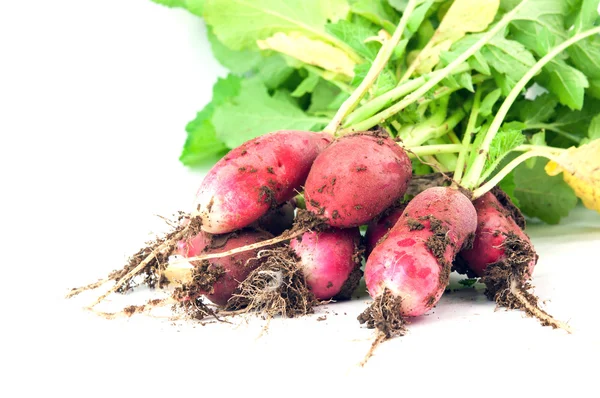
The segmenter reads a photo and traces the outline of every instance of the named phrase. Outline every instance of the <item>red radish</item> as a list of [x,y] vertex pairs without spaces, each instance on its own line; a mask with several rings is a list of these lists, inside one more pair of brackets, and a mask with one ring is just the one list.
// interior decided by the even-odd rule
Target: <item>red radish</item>
[[[418,316],[424,314],[436,304],[448,284],[452,261],[456,254],[473,235],[476,229],[476,212],[469,198],[459,191],[451,188],[437,187],[427,189],[410,201],[400,219],[392,229],[386,239],[374,249],[367,261],[365,269],[365,279],[369,293],[375,300],[374,307],[383,305],[389,309],[389,315],[397,318]],[[389,338],[403,329],[402,325],[392,325],[391,329],[386,319],[377,319],[378,310],[372,306],[359,317],[361,323],[367,322],[370,327],[377,327]]]
[[361,258],[359,247],[360,233],[358,227],[349,229],[332,229],[321,232],[308,232],[290,242],[290,246],[299,259],[299,265],[303,272],[308,286],[318,300],[327,300],[332,298],[341,299],[348,299],[356,288],[362,276],[362,271],[360,270]]
[[561,328],[571,333],[570,326],[554,318],[538,306],[538,298],[529,291],[531,287],[529,281],[533,273],[538,258],[529,238],[521,229],[525,226],[523,217],[510,200],[500,189],[494,189],[474,201],[477,214],[477,228],[472,247],[466,248],[459,253],[458,262],[462,266],[466,265],[469,269],[477,275],[486,286],[486,294],[488,298],[495,301],[498,305],[513,309],[521,309],[540,320],[542,324],[556,328]]
[[197,193],[194,216],[199,216],[202,220],[201,230],[212,233],[222,234],[246,227],[256,221],[270,209],[292,198],[304,183],[315,157],[332,141],[328,134],[302,131],[288,131],[284,130],[261,136],[251,140],[232,150],[211,169],[204,179]]
[[[482,277],[486,275],[486,271],[489,266],[498,266],[507,262],[518,261],[521,268],[522,276],[526,280],[531,277],[538,258],[528,237],[523,231],[524,221],[518,210],[513,207],[507,207],[506,196],[502,194],[504,204],[500,202],[493,192],[488,192],[473,202],[477,213],[477,229],[472,247],[461,251],[460,256],[477,276]],[[517,259],[515,249],[521,252]],[[520,225],[516,223],[515,218],[519,221]],[[497,189],[495,193],[500,193]]]
[[[184,289],[189,297],[195,297],[199,295],[204,295],[214,303],[220,306],[225,306],[227,302],[238,290],[240,283],[255,269],[263,262],[257,258],[257,250],[250,250],[225,257],[206,260],[198,267],[194,267],[191,274],[193,280],[189,283],[185,283]],[[189,240],[178,243],[177,253],[185,257],[194,257],[202,254],[223,253],[232,249],[263,241],[272,237],[268,232],[249,230],[242,230],[231,234],[215,235],[200,233]],[[177,279],[172,276],[179,271],[178,276],[181,270],[171,266],[167,268],[166,275],[170,280]],[[190,281],[189,276],[183,279]]]
[[368,224],[367,230],[365,235],[366,247],[366,256],[367,258],[375,247],[396,223],[400,218],[406,205],[402,203],[402,205],[395,206],[384,212],[380,217],[373,220]]
[[403,197],[411,177],[411,163],[405,152],[394,140],[383,134],[366,132],[342,137],[333,142],[315,160],[306,181],[305,196],[307,209],[325,220],[331,226],[341,228],[355,227],[366,223]]

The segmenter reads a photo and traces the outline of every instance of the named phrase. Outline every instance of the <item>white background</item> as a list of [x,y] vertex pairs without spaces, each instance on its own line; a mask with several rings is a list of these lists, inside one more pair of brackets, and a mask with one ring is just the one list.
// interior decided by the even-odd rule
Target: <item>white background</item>
[[[581,207],[557,227],[531,223],[528,230],[541,257],[534,276],[537,294],[547,301],[545,309],[574,327],[574,335],[545,327],[515,311],[496,311],[478,289],[445,295],[433,312],[413,322],[408,335],[382,344],[364,369],[357,365],[369,348],[374,333],[359,326],[355,318],[365,307],[369,297],[320,309],[315,317],[272,321],[264,334],[265,322],[258,319],[202,326],[192,322],[173,322],[145,317],[107,321],[80,309],[95,297],[92,293],[69,301],[62,298],[69,288],[92,281],[123,265],[124,260],[165,225],[157,216],[188,209],[203,173],[186,170],[177,160],[185,136],[184,125],[210,100],[212,83],[227,72],[212,58],[201,20],[178,10],[169,10],[144,0],[2,2],[0,6],[0,239],[3,273],[0,396],[168,396],[181,394],[240,393],[265,396],[325,396],[334,392],[354,396],[360,393],[411,396],[434,395],[525,396],[528,392],[596,396],[600,345],[600,327],[595,300],[600,271],[597,250],[600,240],[600,216]],[[142,292],[115,299],[113,304],[142,302],[147,296]],[[326,321],[317,322],[318,315],[327,315]]]

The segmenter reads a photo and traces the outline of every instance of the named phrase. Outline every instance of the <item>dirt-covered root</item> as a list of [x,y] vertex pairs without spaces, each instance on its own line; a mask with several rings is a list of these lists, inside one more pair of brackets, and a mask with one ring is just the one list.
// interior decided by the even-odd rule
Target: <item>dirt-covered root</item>
[[72,288],[66,295],[65,298],[71,298],[85,291],[92,290],[93,290],[112,280],[109,278],[105,278],[89,284],[87,285],[76,288]]
[[240,285],[239,292],[230,299],[226,307],[226,311],[244,311],[255,313],[268,319],[278,315],[285,317],[295,317],[309,314],[314,312],[314,307],[320,303],[309,289],[302,271],[298,265],[298,259],[288,246],[274,249],[263,250],[258,253],[258,258],[267,258],[265,262],[251,273]]
[[401,306],[402,298],[393,295],[390,290],[386,288],[383,294],[376,298],[372,304],[362,313],[357,318],[360,324],[366,324],[367,328],[379,330],[377,336],[370,349],[361,363],[363,367],[373,354],[378,345],[390,338],[406,335],[407,330],[406,326],[408,322],[401,314]]
[[227,257],[236,254],[269,246],[273,246],[283,242],[291,240],[300,236],[309,231],[321,231],[328,228],[324,220],[316,216],[305,210],[299,209],[293,228],[285,231],[280,235],[270,239],[244,246],[235,248],[227,251],[215,253],[210,253],[186,258],[184,261],[188,262],[195,261],[202,261],[211,259]]
[[121,317],[130,317],[136,314],[143,314],[147,315],[152,316],[150,313],[153,309],[167,306],[177,304],[172,298],[166,298],[162,299],[155,299],[149,300],[146,304],[138,305],[132,305],[125,307],[120,311],[114,312],[107,312],[99,311],[91,307],[86,308],[95,314],[103,317],[107,319],[113,319]]
[[151,288],[162,285],[165,281],[160,276],[168,264],[168,259],[176,247],[179,241],[189,239],[199,233],[201,224],[201,219],[197,217],[191,219],[187,216],[182,214],[178,226],[164,237],[151,242],[131,257],[126,265],[123,269],[114,271],[109,275],[108,280],[112,280],[116,281],[114,286],[95,300],[89,307],[92,308],[102,301],[108,296],[114,292],[122,293],[130,290],[138,284],[134,279],[141,274],[144,276],[143,283]]
[[565,323],[554,318],[549,314],[541,309],[538,304],[539,298],[531,293],[532,286],[529,282],[528,268],[531,261],[536,261],[537,255],[530,244],[514,234],[509,234],[504,242],[505,250],[505,258],[501,261],[488,265],[484,276],[480,279],[486,286],[485,294],[491,300],[495,301],[498,306],[510,309],[519,309],[536,318],[545,326],[564,329],[571,334],[572,329]]

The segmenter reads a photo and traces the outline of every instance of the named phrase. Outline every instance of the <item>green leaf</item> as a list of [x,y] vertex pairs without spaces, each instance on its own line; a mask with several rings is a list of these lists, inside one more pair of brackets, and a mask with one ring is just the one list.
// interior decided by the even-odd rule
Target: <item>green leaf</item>
[[286,100],[282,100],[277,94],[273,98],[268,94],[266,86],[257,78],[243,80],[239,95],[230,103],[223,104],[216,109],[212,119],[216,132],[216,136],[230,148],[234,148],[251,139],[266,133],[279,130],[311,130],[314,126],[322,124],[327,121],[321,118],[306,115],[298,106]]
[[207,105],[196,115],[195,119],[189,122],[186,127],[187,137],[180,159],[183,164],[187,166],[197,166],[213,162],[222,156],[228,149],[226,145],[221,141],[217,137],[215,129],[211,121],[216,108],[221,105],[231,101],[240,93],[241,87],[241,79],[230,74],[226,79],[219,78],[213,87],[213,97],[211,102]]
[[[531,145],[542,146],[546,146],[545,131],[540,131],[539,133],[533,134],[529,140],[529,141]],[[533,157],[531,158],[530,158],[525,161],[528,167],[531,168],[535,166],[536,161],[538,161],[538,157]]]
[[567,52],[573,65],[586,75],[588,78],[595,79],[600,79],[600,37],[597,35],[593,35],[567,48]]
[[524,142],[525,138],[521,131],[512,129],[508,130],[501,130],[495,135],[490,145],[489,154],[486,163],[486,168],[492,165],[500,159],[507,155],[510,151]]
[[392,34],[399,19],[399,17],[392,7],[384,1],[376,0],[377,1],[369,0],[359,0],[351,3],[350,10],[354,13],[360,15],[372,22],[382,27],[390,33]]
[[[382,70],[370,89],[370,94],[372,97],[388,91],[395,87],[397,83],[397,80],[392,70],[385,68],[387,69]],[[354,71],[354,77],[351,83],[352,86],[357,87],[360,83],[366,76],[371,66],[371,62],[357,65]]]
[[405,10],[409,0],[387,0],[390,5],[398,11],[403,12]]
[[566,216],[577,205],[577,197],[571,188],[566,184],[561,176],[548,176],[544,170],[545,162],[536,162],[536,165],[531,169],[523,164],[517,167],[514,171],[514,181],[516,185],[514,193],[519,202],[519,206],[523,213],[530,217],[536,217],[549,224],[557,224],[561,218]]
[[600,113],[597,114],[591,121],[588,130],[588,136],[590,140],[594,140],[600,138]]
[[478,281],[478,279],[476,278],[472,278],[468,279],[463,279],[457,282],[463,286],[467,287],[471,287],[475,285]]
[[205,0],[152,0],[153,2],[169,7],[175,7],[184,8],[196,15],[202,16],[203,8]]
[[546,122],[554,115],[558,102],[554,96],[549,93],[545,93],[536,97],[534,100],[523,100],[518,102],[515,107],[518,109],[519,115],[519,119],[527,125],[529,125]]
[[308,93],[312,93],[315,89],[320,80],[319,76],[313,73],[309,73],[307,77],[301,82],[291,94],[292,96],[296,97],[300,97]]
[[468,59],[468,63],[470,67],[481,73],[485,75],[491,75],[491,71],[489,66],[485,58],[478,50],[472,57]]
[[328,20],[336,21],[346,16],[349,8],[346,0],[331,0],[327,1],[315,0],[290,1],[272,0],[205,0],[203,15],[207,24],[211,26],[218,37],[226,46],[236,50],[255,47],[256,41],[272,36],[275,32],[299,32],[311,38],[317,38],[333,44],[341,44],[326,33],[324,27]]
[[587,93],[591,96],[597,99],[600,99],[600,79],[595,79],[597,80],[589,80],[589,86],[587,90]]
[[358,55],[367,60],[373,60],[376,56],[380,46],[371,42],[365,42],[366,39],[377,35],[377,29],[371,24],[355,23],[345,20],[341,20],[335,23],[330,23],[326,25],[326,31],[333,36],[342,41],[352,48]]
[[544,55],[551,49],[566,39],[566,34],[564,30],[565,20],[565,16],[569,13],[570,5],[568,1],[562,0],[530,0],[519,10],[512,23],[511,31],[515,39],[537,54],[540,57]]
[[417,32],[419,28],[425,19],[427,14],[431,7],[434,3],[434,0],[429,0],[418,6],[414,10],[410,16],[407,25],[407,29],[412,33]]
[[204,120],[193,124],[194,128],[188,130],[188,135],[179,159],[184,165],[191,167],[204,165],[213,163],[224,155],[228,150],[227,146],[217,138],[215,130],[210,120]]
[[[473,57],[469,58],[469,64],[481,73],[488,74],[492,74],[498,85],[502,90],[503,95],[507,95],[519,79],[534,65],[536,61],[533,55],[521,43],[507,39],[501,36],[495,36],[478,52]],[[450,50],[442,54],[442,59],[446,65],[455,59],[469,48],[484,35],[480,34],[471,34],[453,44]],[[493,68],[493,72],[489,69]]]
[[493,75],[498,78],[498,74],[502,76],[505,83],[503,87],[503,95],[507,95],[514,86],[536,62],[532,54],[522,45],[515,41],[497,36],[481,49],[483,58],[498,73]]
[[241,75],[249,71],[254,69],[259,65],[263,58],[259,51],[247,50],[239,50],[241,51],[232,50],[219,41],[210,28],[208,31],[208,37],[214,57],[218,60],[220,64],[224,66],[234,74]]
[[270,89],[274,89],[278,87],[291,76],[295,69],[289,66],[284,58],[279,55],[272,55],[272,56],[265,58],[259,63],[258,68],[257,75],[264,84]]
[[574,22],[574,31],[578,33],[583,31],[594,27],[599,18],[598,10],[600,6],[600,0],[582,0],[580,7],[580,11],[577,16]]
[[338,87],[322,79],[320,79],[311,96],[311,101],[307,113],[314,115],[325,115],[331,112],[330,106],[335,100],[341,91]]
[[498,100],[502,94],[502,90],[499,88],[492,91],[485,96],[481,102],[479,110],[479,114],[484,117],[491,116],[493,109],[493,107]]
[[543,80],[547,80],[546,86],[551,92],[555,94],[561,103],[573,110],[578,110],[582,109],[584,100],[585,90],[589,85],[588,81],[585,75],[577,69],[570,66],[561,60],[554,59],[545,66],[544,71],[544,75],[548,76]]

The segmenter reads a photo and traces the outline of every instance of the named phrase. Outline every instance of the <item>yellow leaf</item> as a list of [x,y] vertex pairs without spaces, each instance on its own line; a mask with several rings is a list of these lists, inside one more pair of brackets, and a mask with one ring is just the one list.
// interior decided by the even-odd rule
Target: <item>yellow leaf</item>
[[257,43],[260,49],[271,49],[288,55],[308,64],[320,67],[326,70],[352,77],[354,76],[354,71],[355,63],[346,52],[332,45],[322,41],[309,38],[297,32],[287,33],[279,32],[264,40],[258,40]]
[[577,148],[573,147],[569,149],[552,161],[546,165],[545,170],[548,175],[553,176],[562,172],[564,181],[571,187],[587,208],[600,212],[600,140],[595,140]]
[[493,20],[497,12],[500,0],[455,0],[448,10],[437,29],[420,56],[419,64],[416,70],[419,74],[429,73],[439,61],[439,56],[442,51],[447,51],[451,45],[466,35],[467,33],[484,31]]

